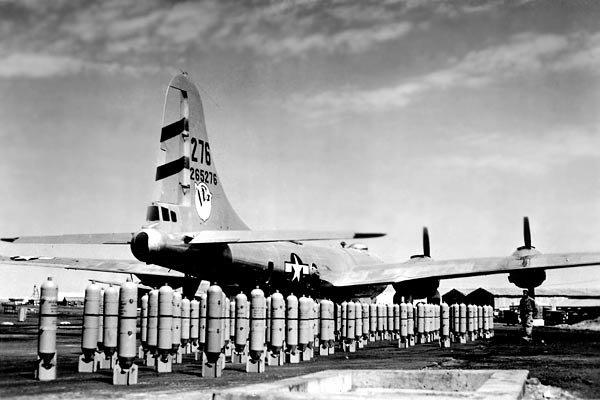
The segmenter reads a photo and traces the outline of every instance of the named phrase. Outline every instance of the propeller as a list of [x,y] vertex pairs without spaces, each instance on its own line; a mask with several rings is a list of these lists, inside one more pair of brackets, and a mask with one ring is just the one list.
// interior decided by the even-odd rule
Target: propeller
[[518,247],[517,251],[518,250],[531,249],[535,249],[535,247],[531,245],[531,236],[529,220],[527,216],[526,215],[523,219],[523,228],[524,242],[524,246]]
[[430,242],[429,238],[428,229],[427,227],[423,227],[422,241],[423,245],[423,254],[419,255],[415,255],[411,256],[411,259],[416,258],[430,258]]

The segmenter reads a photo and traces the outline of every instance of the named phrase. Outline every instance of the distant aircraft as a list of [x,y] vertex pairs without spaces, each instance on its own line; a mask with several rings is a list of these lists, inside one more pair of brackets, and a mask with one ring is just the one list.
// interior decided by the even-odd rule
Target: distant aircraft
[[[304,243],[317,240],[344,240],[379,237],[384,234],[372,233],[297,231],[251,231],[239,217],[225,195],[222,179],[217,173],[206,130],[203,108],[198,90],[185,73],[172,78],[167,90],[155,183],[156,197],[147,210],[146,224],[136,233],[122,233],[2,238],[4,242],[51,244],[94,244],[129,245],[135,259],[114,260],[56,257],[45,254],[33,255],[8,254],[0,258],[0,263],[21,264],[135,274],[144,285],[156,287],[166,282],[175,287],[182,287],[185,295],[192,298],[203,280],[216,282],[231,294],[239,290],[249,291],[258,285],[264,288],[334,299],[374,297],[391,284],[396,291],[394,300],[399,302],[401,298],[434,298],[438,295],[439,279],[502,273],[509,273],[509,280],[519,287],[530,289],[530,293],[545,280],[545,269],[596,265],[600,265],[600,253],[540,254],[531,244],[528,218],[524,220],[525,244],[508,257],[480,258],[443,261],[435,261],[430,258],[429,236],[426,228],[423,233],[423,253],[403,262],[385,263],[369,253],[366,246],[356,243],[333,248]],[[17,251],[16,246],[10,245],[7,251]]]

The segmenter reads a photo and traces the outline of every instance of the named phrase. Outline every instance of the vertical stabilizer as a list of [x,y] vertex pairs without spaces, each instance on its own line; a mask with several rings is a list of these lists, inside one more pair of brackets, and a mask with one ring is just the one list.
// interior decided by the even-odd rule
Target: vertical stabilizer
[[224,192],[221,179],[215,168],[215,159],[212,153],[205,124],[203,108],[198,90],[185,73],[172,78],[167,89],[160,140],[160,146],[155,179],[155,200],[148,209],[147,224],[160,224],[160,229],[169,232],[193,232],[203,230],[242,230],[247,228],[232,208]]

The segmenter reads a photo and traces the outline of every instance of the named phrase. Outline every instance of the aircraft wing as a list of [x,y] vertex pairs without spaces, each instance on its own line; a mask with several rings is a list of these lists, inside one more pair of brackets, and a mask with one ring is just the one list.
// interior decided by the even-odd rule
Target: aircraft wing
[[188,239],[187,243],[194,245],[222,243],[244,243],[267,242],[290,241],[338,240],[345,239],[361,239],[379,237],[386,235],[382,233],[360,233],[348,231],[267,231],[239,230],[237,231],[203,231],[185,234]]
[[142,275],[146,275],[170,277],[185,277],[183,273],[155,265],[143,263],[136,260],[111,260],[80,258],[71,258],[23,255],[9,256],[11,257],[0,256],[0,264],[18,265],[22,265],[80,270]]
[[425,258],[414,259],[400,263],[388,263],[358,266],[344,274],[338,274],[331,276],[320,276],[336,286],[349,286],[400,282],[426,278],[454,278],[504,273],[509,273],[514,271],[538,269],[551,269],[571,267],[600,265],[600,253],[567,253],[565,254],[539,254],[520,257],[513,256],[505,257],[480,258],[453,260],[444,260],[438,261]]
[[61,235],[10,237],[0,238],[1,241],[22,244],[130,244],[133,233],[129,232],[127,233],[108,233],[86,234],[73,234]]

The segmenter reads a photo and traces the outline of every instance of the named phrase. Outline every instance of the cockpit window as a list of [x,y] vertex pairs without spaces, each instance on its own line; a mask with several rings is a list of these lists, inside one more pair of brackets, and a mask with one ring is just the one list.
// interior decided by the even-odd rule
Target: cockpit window
[[173,222],[177,222],[177,216],[175,212],[174,211],[170,211],[171,221]]
[[153,205],[154,206],[149,206],[147,209],[147,218],[146,216],[147,221],[158,221],[159,219],[159,214],[158,207]]
[[170,221],[169,212],[169,210],[167,208],[163,207],[161,207],[162,220],[165,221]]

